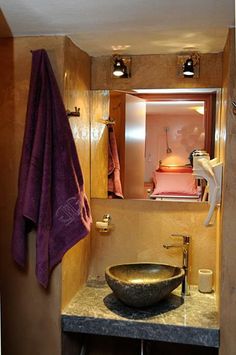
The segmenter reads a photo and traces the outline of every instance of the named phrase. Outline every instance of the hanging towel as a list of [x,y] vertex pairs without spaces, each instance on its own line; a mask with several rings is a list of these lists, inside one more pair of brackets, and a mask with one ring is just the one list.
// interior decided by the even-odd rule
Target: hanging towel
[[36,228],[36,275],[38,280],[44,287],[48,287],[50,272],[61,260],[66,251],[90,232],[91,216],[87,199],[84,190],[83,178],[71,130],[56,80],[46,51],[42,50],[32,51],[32,68],[26,120],[26,124],[20,168],[18,187],[18,194],[14,217],[14,226],[12,242],[12,251],[14,260],[24,268],[26,262],[27,254],[27,234],[31,229]]
[[108,125],[108,195],[112,197],[124,198],[123,196],[121,183],[120,176],[120,166],[118,153],[116,140],[115,133],[113,125]]

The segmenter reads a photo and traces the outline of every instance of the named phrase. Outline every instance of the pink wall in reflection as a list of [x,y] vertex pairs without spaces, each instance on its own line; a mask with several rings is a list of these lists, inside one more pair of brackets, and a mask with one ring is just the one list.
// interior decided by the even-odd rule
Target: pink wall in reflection
[[[146,139],[145,162],[145,181],[151,181],[153,172],[159,164],[159,160],[161,160],[163,164],[184,164],[189,163],[188,156],[195,148],[203,149],[205,140],[204,117],[205,116],[193,111],[192,113],[185,116],[179,115],[161,115],[149,114],[146,118]],[[167,149],[166,142],[166,135],[165,128],[168,127],[168,140],[172,153],[167,154],[166,149]]]

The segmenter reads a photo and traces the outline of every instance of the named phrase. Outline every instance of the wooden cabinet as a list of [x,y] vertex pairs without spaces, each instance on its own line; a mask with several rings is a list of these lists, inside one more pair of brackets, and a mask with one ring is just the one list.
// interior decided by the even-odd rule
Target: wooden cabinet
[[[198,346],[194,345],[182,344],[178,344],[162,342],[152,341],[145,341],[144,348],[144,354],[142,355],[218,355],[218,349],[214,348]],[[141,353],[136,353],[139,354]]]
[[141,348],[141,339],[136,339],[107,336],[70,333],[63,333],[63,351],[62,355],[218,355],[218,349],[214,348],[193,345],[172,343],[143,340],[143,351]]

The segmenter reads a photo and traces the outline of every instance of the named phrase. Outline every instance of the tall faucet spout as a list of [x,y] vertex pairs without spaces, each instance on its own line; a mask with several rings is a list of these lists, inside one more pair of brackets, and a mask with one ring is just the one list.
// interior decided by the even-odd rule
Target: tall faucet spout
[[189,253],[190,237],[185,235],[175,234],[170,235],[173,237],[182,237],[183,241],[183,244],[164,244],[163,247],[167,249],[174,248],[182,248],[183,252],[183,268],[185,272],[184,281],[183,279],[182,286],[182,295],[186,296],[190,294],[189,287],[189,280],[188,282],[189,276]]

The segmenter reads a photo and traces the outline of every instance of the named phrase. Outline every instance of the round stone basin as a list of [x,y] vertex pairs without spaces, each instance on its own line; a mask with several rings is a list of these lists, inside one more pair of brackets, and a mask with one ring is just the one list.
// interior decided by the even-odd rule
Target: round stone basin
[[154,263],[131,263],[127,264],[122,264],[109,266],[105,272],[105,279],[117,298],[127,305],[133,307],[145,307],[157,304],[161,300],[170,294],[175,288],[179,286],[183,279],[185,273],[183,269],[173,265]]

